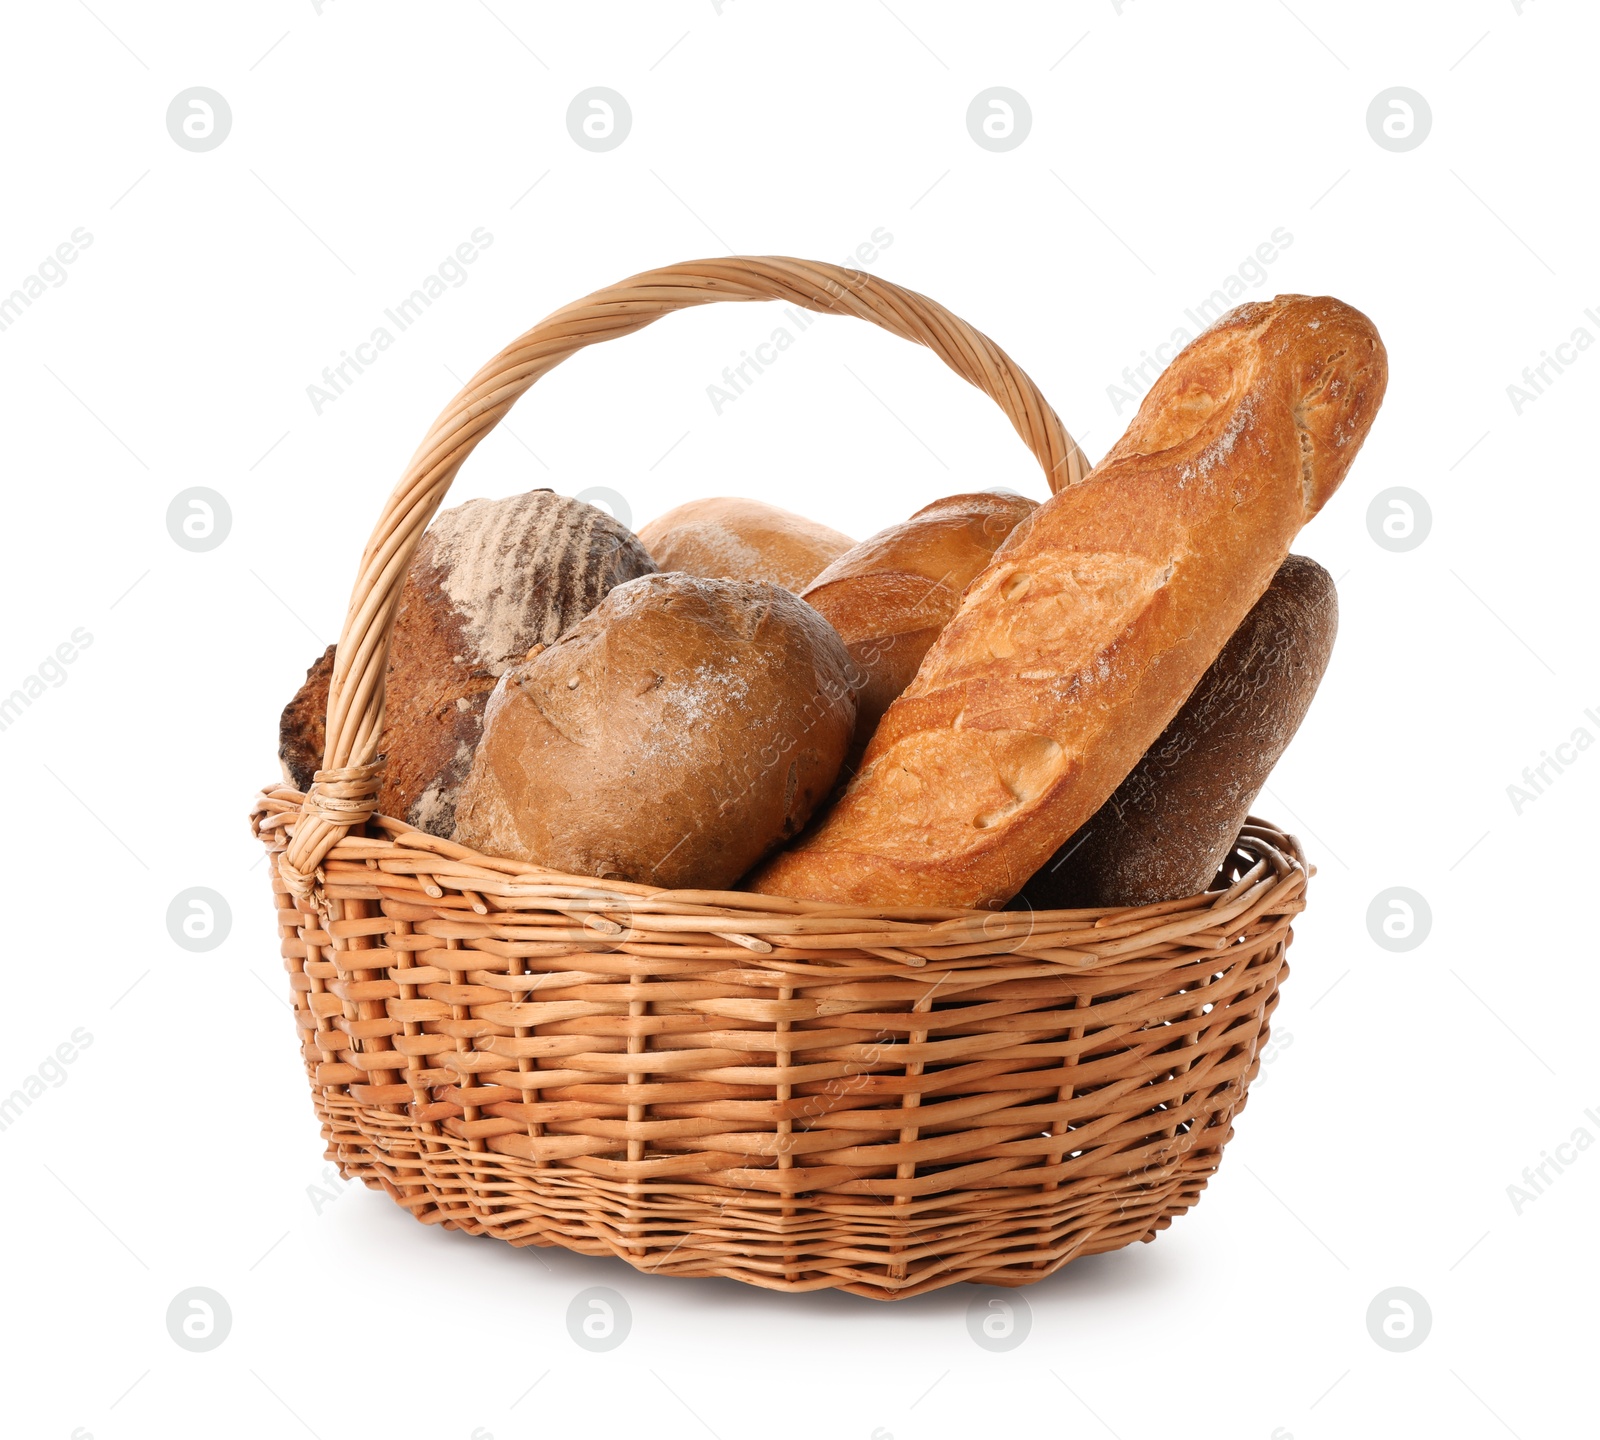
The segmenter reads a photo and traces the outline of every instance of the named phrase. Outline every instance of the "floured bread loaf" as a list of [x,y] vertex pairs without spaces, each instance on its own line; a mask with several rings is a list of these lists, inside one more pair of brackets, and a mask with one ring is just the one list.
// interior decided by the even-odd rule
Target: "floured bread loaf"
[[983,492],[946,497],[917,511],[913,516],[862,541],[830,563],[800,595],[836,627],[864,679],[857,691],[856,753],[864,749],[887,707],[913,679],[925,653],[958,608],[962,592],[1010,533],[1037,507],[1035,502],[1019,495]]
[[[652,572],[655,566],[632,532],[595,507],[543,489],[500,500],[478,499],[439,513],[426,531],[406,576],[394,629],[387,680],[381,812],[447,838],[454,827],[457,795],[481,735],[484,709],[497,679],[534,645],[551,641],[592,609],[615,584]],[[331,647],[283,713],[279,753],[293,782],[304,790],[322,759],[322,735],[332,654]]]
[[867,905],[992,906],[1005,903],[1100,806],[1163,731],[1275,575],[1297,533],[1339,487],[1374,420],[1387,383],[1385,349],[1368,317],[1332,297],[1284,296],[1238,307],[1183,350],[1152,387],[1127,433],[1086,479],[1053,495],[996,552],[877,729],[858,775],[820,824],[750,879],[750,888],[782,896]]
[[771,582],[798,594],[824,567],[856,543],[848,536],[776,506],[738,497],[715,497],[686,502],[640,528],[639,538],[661,572],[678,571],[702,577]]
[[1210,885],[1233,846],[1254,801],[1305,716],[1330,657],[1337,628],[1337,596],[1331,575],[1313,560],[1291,554],[1162,735],[1110,797],[1025,886],[1020,897],[1035,909],[1144,905],[1196,894]]
[[850,661],[842,642],[822,616],[783,588],[766,583],[710,580],[672,571],[617,586],[586,618],[503,676],[489,702],[484,732],[457,810],[456,841],[483,853],[533,862],[569,874],[610,877],[673,888],[727,888],[776,844],[797,834],[832,786],[853,730],[854,704],[846,676]]

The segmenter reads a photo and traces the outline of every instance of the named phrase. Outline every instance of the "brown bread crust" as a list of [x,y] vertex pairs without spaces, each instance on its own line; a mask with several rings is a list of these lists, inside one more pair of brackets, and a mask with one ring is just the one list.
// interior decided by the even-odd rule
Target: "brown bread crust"
[[454,839],[485,854],[525,860],[563,871],[679,888],[726,888],[775,845],[797,834],[833,783],[853,730],[854,704],[847,678],[850,660],[839,637],[817,612],[781,587],[765,583],[712,580],[670,571],[616,587],[585,620],[505,674],[489,701],[485,732],[461,796]]
[[1036,502],[1019,495],[981,492],[944,497],[856,545],[832,561],[800,595],[835,626],[863,678],[857,692],[856,759],[867,744],[886,709],[911,681],[928,649],[957,610],[963,591],[1015,527],[1037,508]]
[[859,775],[820,825],[750,879],[750,888],[774,894],[851,904],[991,906],[1004,903],[1099,808],[1167,725],[1278,570],[1296,533],[1337,488],[1371,426],[1386,386],[1387,360],[1375,328],[1363,314],[1332,298],[1283,297],[1239,307],[1184,350],[1155,384],[1126,434],[1089,477],[1051,497],[1002,546],[876,730]]
[[797,594],[828,564],[855,544],[851,537],[779,507],[741,497],[710,497],[685,502],[641,527],[638,538],[663,572],[680,571],[694,576],[774,583]]
[[[484,710],[498,677],[535,644],[550,642],[589,611],[616,584],[653,571],[655,565],[631,531],[594,506],[543,489],[497,500],[475,499],[438,514],[423,537],[407,574],[395,622],[387,679],[381,812],[447,838],[452,831],[457,797],[482,732]],[[331,647],[284,712],[280,728],[280,754],[291,777],[303,790],[321,763]]]
[[1263,785],[1301,724],[1329,661],[1337,629],[1337,596],[1331,575],[1313,560],[1291,554],[1165,731],[1097,812],[1024,887],[1018,899],[1036,909],[1145,905],[1195,894],[1213,883]]
[[325,745],[325,725],[336,646],[331,644],[307,670],[305,681],[280,714],[279,756],[285,781],[301,791],[308,790],[316,772],[321,766]]

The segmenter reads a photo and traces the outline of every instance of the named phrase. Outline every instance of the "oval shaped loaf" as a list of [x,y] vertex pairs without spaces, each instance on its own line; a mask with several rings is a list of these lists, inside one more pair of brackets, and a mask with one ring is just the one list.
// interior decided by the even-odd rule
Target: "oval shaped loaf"
[[[379,800],[380,811],[447,839],[452,831],[458,794],[482,732],[484,710],[498,677],[535,644],[550,641],[593,608],[615,584],[654,571],[654,563],[632,532],[597,507],[542,489],[502,499],[477,499],[438,513],[418,546],[403,587],[390,648],[383,743],[386,760]],[[321,763],[333,646],[329,648],[282,714],[279,753],[290,782],[304,791]]]
[[1313,560],[1291,554],[1162,735],[1096,813],[1024,887],[1020,898],[1035,909],[1145,905],[1196,894],[1210,886],[1235,842],[1253,801],[1301,724],[1328,663],[1337,630],[1337,596],[1331,575]]
[[776,584],[702,579],[673,571],[619,585],[582,621],[502,677],[489,702],[485,730],[458,806],[455,840],[487,854],[528,861],[570,874],[610,877],[674,888],[727,888],[775,845],[798,833],[833,783],[853,731],[854,701],[846,678],[850,659],[838,636],[816,611]]
[[855,543],[849,536],[776,506],[740,497],[710,497],[683,503],[641,527],[638,537],[662,572],[679,571],[701,577],[770,582],[799,593],[821,570]]
[[1024,496],[980,491],[947,497],[920,509],[908,519],[863,540],[831,562],[800,594],[834,626],[863,677],[857,690],[856,753],[864,749],[889,704],[908,686],[930,645],[957,610],[965,586],[987,565],[995,550],[1037,506]]
[[1388,379],[1385,350],[1370,319],[1332,297],[1284,296],[1238,307],[1183,350],[1153,386],[1126,434],[1087,478],[1054,494],[1003,544],[875,731],[860,772],[820,824],[750,879],[750,888],[782,896],[865,905],[993,906],[1005,903],[1098,808],[1166,727],[1280,567],[1296,534],[1338,487],[1373,422]]

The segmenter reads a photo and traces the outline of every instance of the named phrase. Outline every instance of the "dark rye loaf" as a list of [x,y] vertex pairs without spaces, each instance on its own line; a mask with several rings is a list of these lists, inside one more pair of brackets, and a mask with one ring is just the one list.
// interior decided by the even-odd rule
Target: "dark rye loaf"
[[[477,499],[439,513],[422,539],[408,572],[395,623],[387,681],[384,747],[386,762],[379,810],[444,838],[454,829],[457,795],[480,739],[486,702],[499,676],[536,644],[549,643],[594,608],[613,586],[657,568],[631,531],[595,507],[545,489],[498,500]],[[289,782],[304,791],[322,762],[325,718],[334,647],[328,647],[282,714],[279,755]]]
[[1337,595],[1329,573],[1309,558],[1290,555],[1164,732],[1106,802],[1025,886],[1018,900],[1039,909],[1145,905],[1195,894],[1211,885],[1233,845],[1254,800],[1302,722],[1327,665],[1337,629]]

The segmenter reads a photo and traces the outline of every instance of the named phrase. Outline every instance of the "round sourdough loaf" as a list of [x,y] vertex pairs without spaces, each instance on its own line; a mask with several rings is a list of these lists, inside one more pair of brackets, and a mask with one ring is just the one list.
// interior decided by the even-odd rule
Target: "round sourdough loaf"
[[848,536],[778,507],[753,500],[734,497],[715,497],[690,501],[671,510],[640,528],[639,538],[662,572],[679,571],[698,576],[774,583],[798,594],[819,571],[856,543]]
[[[446,838],[453,830],[457,796],[480,738],[487,699],[499,677],[533,645],[550,641],[592,609],[615,584],[654,571],[654,564],[633,533],[600,509],[544,489],[501,499],[478,499],[439,513],[428,528],[408,570],[395,623],[386,685],[385,768],[379,802],[381,812]],[[280,756],[289,781],[304,790],[321,764],[333,646],[329,648],[285,710],[280,723]]]
[[672,888],[727,888],[774,846],[798,833],[833,783],[852,734],[856,706],[847,679],[849,655],[830,625],[806,604],[776,584],[698,578],[676,572],[648,576],[616,587],[585,619],[502,676],[488,704],[484,732],[458,805],[455,841],[487,854],[530,861],[565,873],[622,879]]
[[885,710],[914,677],[925,653],[957,610],[965,587],[989,562],[995,550],[1037,506],[1028,498],[1010,493],[982,492],[951,496],[932,503],[905,520],[862,541],[832,561],[802,592],[802,597],[835,626],[865,680],[857,691],[856,753],[864,749]]

